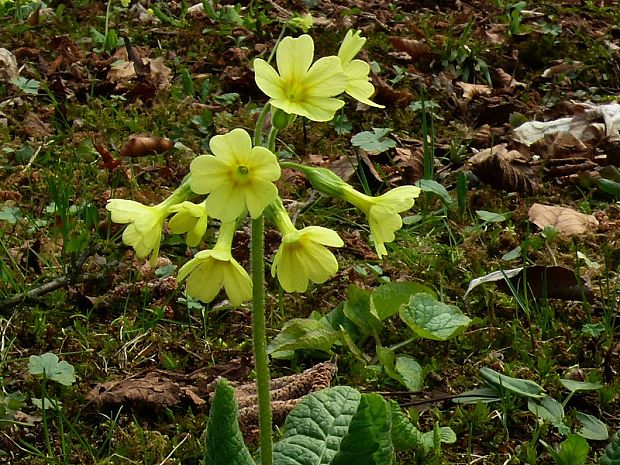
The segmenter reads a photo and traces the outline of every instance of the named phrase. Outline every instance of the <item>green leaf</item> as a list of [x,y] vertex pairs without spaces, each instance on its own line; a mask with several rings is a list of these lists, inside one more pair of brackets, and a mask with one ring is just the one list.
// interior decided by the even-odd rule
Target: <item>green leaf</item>
[[557,452],[560,461],[557,465],[582,465],[586,463],[589,451],[589,446],[586,440],[582,437],[575,435],[570,435],[561,443]]
[[13,225],[17,223],[21,217],[20,210],[18,207],[13,207],[4,205],[0,211],[0,221],[6,221]]
[[206,448],[204,460],[205,465],[254,465],[252,458],[243,441],[237,418],[237,404],[234,390],[225,379],[221,379],[217,384],[211,407],[207,424],[206,437]]
[[609,444],[600,460],[599,465],[620,465],[620,430],[614,436]]
[[46,353],[40,356],[32,355],[29,359],[28,370],[31,375],[45,375],[47,379],[57,382],[66,386],[73,384],[76,380],[74,373],[74,369],[72,365],[65,361],[59,361],[59,359],[54,353]]
[[394,140],[386,138],[387,134],[392,130],[388,128],[373,128],[373,132],[368,131],[364,131],[354,135],[351,139],[352,145],[359,147],[371,154],[378,154],[396,146],[396,142]]
[[390,282],[377,287],[372,293],[370,297],[370,303],[371,313],[376,316],[382,321],[397,313],[402,305],[408,302],[411,295],[424,292],[435,297],[435,293],[429,288],[420,284],[412,282]]
[[397,402],[393,400],[389,402],[392,421],[392,442],[396,450],[405,450],[414,449],[418,447],[422,440],[422,434],[411,422],[404,414]]
[[597,390],[601,389],[604,385],[598,383],[594,383],[577,381],[569,379],[559,379],[560,383],[567,389],[572,392],[585,391]]
[[506,389],[518,395],[531,398],[541,399],[545,397],[544,389],[536,383],[530,380],[514,378],[501,374],[492,369],[483,366],[479,371],[484,381],[488,384],[498,389]]
[[333,344],[339,336],[339,332],[335,330],[328,324],[322,320],[302,319],[296,319],[290,320],[284,324],[282,330],[270,343],[267,350],[274,358],[285,358],[286,352],[304,349],[321,351],[329,353]]
[[377,394],[363,394],[358,409],[352,419],[346,435],[340,445],[340,449],[329,465],[391,465],[395,463],[394,447],[391,438],[391,414],[387,401]]
[[316,392],[305,397],[291,412],[288,416],[283,427],[283,438],[275,444],[273,453],[274,465],[322,465],[333,464],[332,460],[341,448],[341,443],[348,431],[353,417],[356,413],[361,402],[361,393],[348,386],[338,386]]
[[434,340],[447,340],[462,333],[467,326],[471,323],[471,319],[462,313],[458,307],[437,301],[433,296],[425,293],[419,293],[410,297],[409,301],[406,305],[402,306],[399,312],[401,319],[417,334],[421,337]]
[[418,362],[414,358],[407,356],[398,356],[396,359],[395,370],[402,378],[402,382],[409,390],[414,392],[420,390],[422,385],[422,368]]
[[597,418],[591,415],[580,412],[576,412],[575,416],[578,422],[581,423],[582,427],[576,434],[587,439],[594,440],[607,440],[609,437],[607,426]]
[[59,410],[62,403],[58,400],[47,397],[43,399],[44,398],[36,398],[32,397],[31,400],[32,404],[39,409],[43,410],[43,409],[47,410],[51,408],[55,410]]
[[426,450],[440,447],[440,443],[452,443],[456,442],[456,435],[453,430],[449,427],[439,427],[437,423],[435,423],[434,430],[422,433],[421,439],[421,443]]
[[383,324],[376,316],[371,313],[370,299],[371,291],[364,290],[352,285],[347,289],[348,298],[343,310],[345,316],[357,326],[361,330],[363,337],[371,334],[380,332],[382,328]]
[[425,192],[429,192],[434,194],[438,196],[444,205],[449,208],[452,203],[452,199],[450,195],[446,189],[442,185],[437,182],[433,180],[427,179],[421,179],[414,184]]
[[475,212],[479,218],[486,222],[492,223],[493,222],[502,222],[506,220],[507,216],[504,214],[486,211],[484,210],[479,210]]
[[620,198],[620,183],[604,178],[600,178],[596,180],[597,187],[604,192]]
[[532,399],[528,399],[528,409],[541,420],[547,421],[558,428],[563,423],[564,411],[562,404],[550,396],[544,396],[540,402],[538,402]]
[[347,301],[342,301],[334,309],[322,317],[322,321],[327,323],[335,330],[343,329],[353,341],[357,341],[361,339],[362,335],[358,326],[346,317],[344,313],[344,308]]
[[23,92],[30,95],[37,95],[39,90],[40,82],[36,80],[32,79],[28,79],[24,77],[18,77],[11,80],[10,82],[17,87]]
[[501,400],[501,396],[497,389],[490,387],[492,388],[481,388],[468,391],[462,393],[452,399],[453,403],[466,404],[475,404],[479,402],[484,403],[496,402]]

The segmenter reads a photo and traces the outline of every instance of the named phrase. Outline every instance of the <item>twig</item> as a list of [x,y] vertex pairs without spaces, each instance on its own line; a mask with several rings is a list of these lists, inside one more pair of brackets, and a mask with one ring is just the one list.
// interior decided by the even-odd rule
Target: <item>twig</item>
[[87,259],[91,254],[91,247],[87,246],[86,250],[82,254],[68,274],[54,279],[26,292],[22,293],[0,302],[0,309],[17,305],[29,300],[33,300],[57,289],[61,288],[70,283],[82,282],[86,281],[103,279],[104,273],[84,274],[79,274],[82,268]]

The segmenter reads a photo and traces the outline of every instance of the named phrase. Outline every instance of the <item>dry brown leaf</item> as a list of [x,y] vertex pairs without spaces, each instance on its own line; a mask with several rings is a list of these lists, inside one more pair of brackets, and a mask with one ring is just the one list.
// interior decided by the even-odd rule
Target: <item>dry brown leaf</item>
[[5,81],[10,81],[17,78],[19,75],[17,63],[15,56],[10,51],[5,48],[0,48],[0,80]]
[[162,153],[168,151],[174,146],[174,142],[171,140],[163,137],[155,136],[133,135],[125,142],[119,154],[123,157],[139,157]]
[[565,207],[551,206],[535,203],[531,207],[528,213],[529,220],[543,230],[546,226],[552,226],[557,231],[567,235],[582,234],[597,227],[599,223],[593,215],[587,215]]
[[415,60],[420,58],[431,54],[431,48],[426,42],[421,40],[407,39],[399,37],[391,37],[390,41],[393,47],[399,51],[404,52],[408,55]]
[[463,97],[468,100],[472,99],[479,95],[490,95],[492,91],[490,87],[486,85],[478,84],[472,84],[460,81],[456,84],[463,89]]
[[422,150],[417,150],[414,152],[407,148],[396,147],[395,150],[396,154],[393,160],[394,163],[398,168],[400,172],[402,180],[405,184],[411,184],[421,179],[424,174],[424,156]]
[[555,76],[559,74],[565,74],[572,71],[577,71],[583,67],[583,63],[578,61],[571,62],[564,62],[546,69],[542,74],[542,78],[547,78]]
[[515,150],[508,151],[505,144],[500,144],[491,148],[480,151],[468,160],[468,164],[475,175],[483,181],[497,188],[532,195],[539,189],[539,165],[534,164],[522,154]]

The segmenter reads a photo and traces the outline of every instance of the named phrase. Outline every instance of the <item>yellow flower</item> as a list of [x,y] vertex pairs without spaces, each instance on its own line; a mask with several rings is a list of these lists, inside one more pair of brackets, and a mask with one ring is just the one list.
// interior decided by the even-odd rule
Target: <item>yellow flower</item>
[[380,258],[388,253],[383,243],[394,241],[395,237],[394,233],[402,227],[402,220],[399,213],[409,209],[413,206],[415,198],[419,196],[421,190],[417,187],[408,185],[395,188],[380,196],[376,197],[371,197],[357,191],[350,187],[344,191],[342,198],[355,206],[364,212],[368,220],[376,251]]
[[146,206],[136,201],[123,199],[112,199],[107,202],[106,209],[111,212],[111,220],[116,223],[128,224],[122,236],[123,242],[133,247],[138,258],[144,258],[153,252],[150,261],[152,267],[158,256],[161,239],[161,231],[165,220],[169,213],[171,207],[186,200],[191,193],[189,186],[190,178],[186,177],[178,188],[167,198],[156,206]]
[[253,219],[259,218],[265,208],[277,197],[277,189],[272,182],[279,178],[281,171],[276,156],[265,147],[252,147],[251,138],[245,130],[237,128],[226,134],[213,137],[210,141],[210,149],[214,155],[202,155],[193,160],[190,166],[191,174],[191,189],[198,194],[209,194],[205,205],[208,214],[225,222],[234,221],[244,213],[247,209]]
[[255,80],[257,85],[270,99],[271,105],[282,110],[287,113],[302,116],[314,121],[328,121],[332,119],[336,111],[344,105],[343,101],[333,97],[343,92],[347,85],[348,79],[342,68],[339,58],[334,56],[320,58],[313,65],[314,49],[314,43],[311,37],[307,35],[303,35],[297,38],[285,37],[280,43],[276,52],[277,72],[272,66],[262,59],[254,60]]
[[197,246],[206,232],[208,217],[206,209],[206,200],[199,204],[195,204],[189,201],[185,201],[170,208],[170,212],[177,212],[169,221],[168,225],[174,234],[183,234],[187,233],[186,240],[186,244],[191,247]]
[[282,242],[274,258],[272,266],[272,276],[277,276],[282,288],[288,292],[305,292],[308,286],[308,282],[322,283],[338,271],[338,263],[335,257],[326,247],[341,247],[345,244],[335,231],[324,227],[312,226],[297,230],[292,223],[278,198],[269,208],[269,212],[279,230],[282,234]]
[[375,90],[373,85],[369,81],[370,66],[365,61],[354,58],[359,52],[366,41],[366,38],[360,36],[360,32],[349,30],[346,35],[338,52],[338,57],[341,61],[342,67],[348,78],[348,81],[345,90],[346,93],[355,99],[367,105],[381,108],[385,107],[375,103],[369,99],[373,94]]
[[153,261],[157,258],[160,244],[163,224],[168,214],[168,206],[161,204],[152,207],[146,206],[136,201],[123,199],[111,199],[106,206],[106,209],[111,212],[111,220],[116,223],[128,224],[122,235],[123,242],[127,245],[132,246],[139,258],[145,258],[153,251]]
[[232,306],[239,306],[242,302],[252,300],[252,282],[248,274],[231,255],[231,246],[236,226],[234,222],[222,224],[217,242],[212,250],[204,250],[199,252],[179,270],[177,281],[182,281],[187,278],[186,290],[187,294],[206,303],[213,301],[223,286]]

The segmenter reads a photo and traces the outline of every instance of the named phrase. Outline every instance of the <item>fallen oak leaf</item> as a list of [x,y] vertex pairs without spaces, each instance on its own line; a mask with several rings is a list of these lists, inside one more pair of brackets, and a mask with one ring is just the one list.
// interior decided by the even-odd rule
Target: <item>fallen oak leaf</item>
[[480,84],[473,84],[460,81],[456,84],[463,89],[463,97],[467,100],[471,100],[479,95],[490,95],[492,91],[490,87],[486,85]]
[[133,135],[125,142],[119,154],[123,157],[141,157],[150,155],[163,153],[169,150],[174,146],[174,142],[168,138],[156,136]]
[[565,207],[551,206],[535,203],[530,208],[528,214],[529,220],[542,229],[547,226],[551,226],[560,233],[568,235],[582,234],[598,226],[598,220],[592,215],[587,215]]

